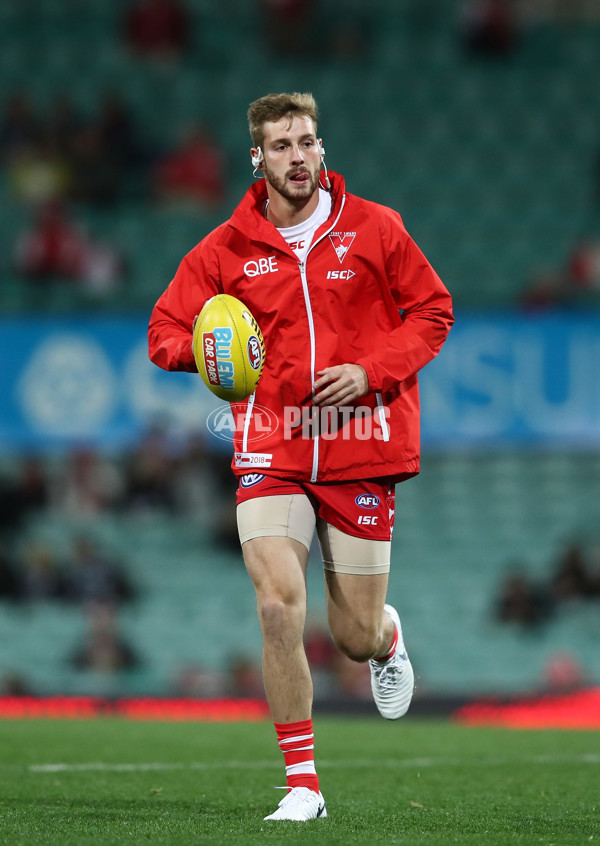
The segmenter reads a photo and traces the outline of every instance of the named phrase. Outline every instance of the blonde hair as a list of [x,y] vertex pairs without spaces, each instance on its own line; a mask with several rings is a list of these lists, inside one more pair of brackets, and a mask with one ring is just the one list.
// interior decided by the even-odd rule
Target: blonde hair
[[303,116],[308,117],[312,120],[316,135],[317,127],[317,116],[318,110],[316,102],[311,93],[296,93],[268,94],[251,103],[247,113],[249,129],[254,147],[262,147],[264,140],[264,124],[268,122],[276,122],[287,116],[291,122],[295,116]]

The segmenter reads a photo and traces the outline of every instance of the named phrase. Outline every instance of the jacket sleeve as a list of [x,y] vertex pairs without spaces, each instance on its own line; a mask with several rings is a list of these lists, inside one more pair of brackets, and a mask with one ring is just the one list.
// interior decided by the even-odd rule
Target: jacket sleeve
[[151,315],[148,332],[149,356],[154,363],[165,370],[197,371],[192,349],[193,323],[195,316],[199,314],[206,300],[220,292],[216,262],[207,261],[207,252],[201,244],[185,256],[169,286],[156,303]]
[[391,302],[395,315],[400,309],[401,323],[389,333],[386,345],[377,349],[357,362],[365,368],[369,381],[369,389],[373,391],[387,391],[397,389],[398,383],[414,375],[437,355],[447,336],[454,321],[451,296],[439,277],[405,229],[399,217],[393,213],[394,217],[388,219],[381,241],[387,248],[386,270]]

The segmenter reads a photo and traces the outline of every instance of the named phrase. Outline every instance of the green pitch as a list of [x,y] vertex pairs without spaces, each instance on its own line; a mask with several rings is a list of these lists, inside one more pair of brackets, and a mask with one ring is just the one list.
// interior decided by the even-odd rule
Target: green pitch
[[262,817],[273,810],[283,794],[272,789],[283,782],[283,767],[271,724],[144,723],[112,719],[85,721],[0,721],[0,844],[75,846],[119,844],[285,844],[290,843],[347,844],[379,842],[389,844],[558,844],[600,843],[600,732],[523,732],[461,727],[436,721],[327,718],[316,716],[318,768],[330,818],[307,823],[264,823]]

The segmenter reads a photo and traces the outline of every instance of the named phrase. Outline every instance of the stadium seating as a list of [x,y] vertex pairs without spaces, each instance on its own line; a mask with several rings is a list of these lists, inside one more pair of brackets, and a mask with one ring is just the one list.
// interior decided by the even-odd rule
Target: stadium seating
[[[494,306],[514,304],[537,269],[562,266],[573,242],[597,223],[589,186],[598,145],[596,76],[600,59],[600,27],[536,25],[526,30],[517,54],[503,62],[480,62],[464,57],[458,40],[458,3],[435,4],[429,16],[418,3],[375,3],[368,51],[356,64],[332,55],[308,66],[290,58],[278,61],[278,88],[311,87],[320,102],[330,166],[346,173],[349,189],[400,208],[408,227],[448,283],[459,305]],[[0,30],[0,103],[19,86],[30,92],[43,110],[57,93],[68,91],[88,114],[104,91],[117,86],[134,110],[148,138],[164,148],[191,118],[211,123],[227,155],[230,177],[228,201],[214,218],[224,217],[249,184],[244,117],[248,102],[273,87],[272,68],[257,25],[246,4],[236,3],[232,14],[208,13],[203,3],[188,3],[193,15],[195,50],[180,65],[158,65],[129,56],[122,42],[119,6],[91,2],[74,15],[66,0],[40,3],[35,25],[15,6],[3,9]],[[191,216],[183,226],[176,216],[166,236],[156,238],[155,211],[139,201],[114,211],[107,232],[117,238],[135,224],[136,237],[124,239],[133,277],[113,298],[115,307],[147,309],[181,257],[215,223],[211,216]],[[11,311],[21,305],[11,286],[7,294],[0,290],[0,305]],[[2,241],[8,243],[20,226],[18,213],[10,224],[0,226]],[[5,185],[0,192],[9,215],[15,208]],[[328,21],[334,10],[325,2],[323,14]]]
[[[5,173],[0,172],[0,311],[4,314],[31,312],[129,311],[146,315],[172,276],[182,256],[229,213],[251,180],[245,113],[249,101],[272,89],[312,89],[320,103],[328,166],[346,175],[348,189],[400,209],[407,227],[450,287],[459,309],[515,306],[534,271],[561,268],[575,240],[599,227],[590,187],[600,139],[598,116],[599,25],[531,26],[516,54],[502,63],[468,60],[460,49],[457,27],[458,2],[370,2],[372,28],[365,56],[354,62],[323,49],[322,57],[303,60],[278,57],[275,74],[250,3],[236,0],[209,14],[206,0],[187,0],[194,17],[194,53],[177,65],[154,64],[128,55],[121,38],[122,4],[93,0],[74,5],[66,0],[40,0],[33,21],[27,4],[0,3],[0,105],[17,89],[27,90],[43,112],[55,96],[67,91],[85,113],[92,113],[104,92],[117,86],[133,109],[148,140],[163,150],[191,118],[211,124],[228,159],[228,198],[222,209],[190,213],[160,208],[141,199],[135,190],[110,212],[78,207],[75,213],[90,232],[116,244],[124,253],[130,272],[121,288],[103,300],[93,299],[66,284],[35,292],[15,276],[10,263],[15,238],[28,223],[29,211],[14,201]],[[593,682],[600,683],[597,653],[599,630],[597,607],[571,606],[531,636],[493,622],[492,607],[503,574],[516,563],[534,578],[545,578],[562,544],[575,537],[590,543],[597,541],[600,464],[599,455],[527,453],[425,456],[422,476],[399,487],[390,598],[400,609],[421,693],[514,692],[541,686],[547,660],[567,644]],[[188,665],[218,670],[241,652],[259,660],[260,639],[252,589],[239,557],[214,543],[206,525],[156,514],[149,519],[106,515],[89,526],[98,540],[124,558],[141,597],[119,613],[122,630],[140,652],[141,669],[116,677],[73,672],[66,660],[86,627],[81,608],[43,603],[14,607],[0,601],[0,642],[11,645],[0,653],[0,675],[19,670],[37,692],[170,693],[176,688],[178,673]],[[32,520],[27,533],[63,552],[79,525],[54,513]],[[310,608],[324,614],[321,565],[314,550],[309,573]],[[332,0],[323,4],[325,18],[337,10]]]
[[[597,646],[600,626],[596,603],[573,602],[560,609],[549,624],[529,632],[495,622],[493,609],[503,575],[515,567],[534,580],[548,581],[559,553],[574,538],[586,545],[597,543],[600,460],[598,455],[514,453],[482,456],[452,455],[425,458],[422,475],[398,487],[390,598],[400,610],[421,693],[514,693],[542,687],[546,664],[554,654],[567,650],[578,660],[589,678],[598,682]],[[120,629],[141,656],[141,669],[115,677],[72,671],[66,661],[85,630],[84,611],[72,606],[30,603],[16,608],[0,602],[0,639],[11,646],[0,655],[0,675],[19,669],[39,691],[99,692],[103,689],[164,694],[175,691],[179,674],[187,667],[202,667],[206,672],[222,671],[239,655],[260,661],[260,636],[252,587],[237,551],[228,552],[212,540],[208,527],[201,522],[155,514],[148,516],[106,515],[87,524],[52,513],[30,521],[27,537],[43,541],[60,555],[65,555],[73,535],[87,525],[101,547],[119,554],[140,594],[137,600],[119,611]],[[316,546],[311,552],[308,581],[311,616],[324,617],[322,568]]]

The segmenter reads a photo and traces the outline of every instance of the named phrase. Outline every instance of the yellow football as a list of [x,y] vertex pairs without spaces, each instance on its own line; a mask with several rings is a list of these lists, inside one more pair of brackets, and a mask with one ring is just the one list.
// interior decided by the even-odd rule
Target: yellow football
[[255,318],[241,301],[231,295],[218,294],[207,301],[197,319],[193,335],[193,352],[198,371],[205,384],[219,398],[232,402],[246,398],[254,391],[261,377],[265,360],[265,348],[262,333]]

